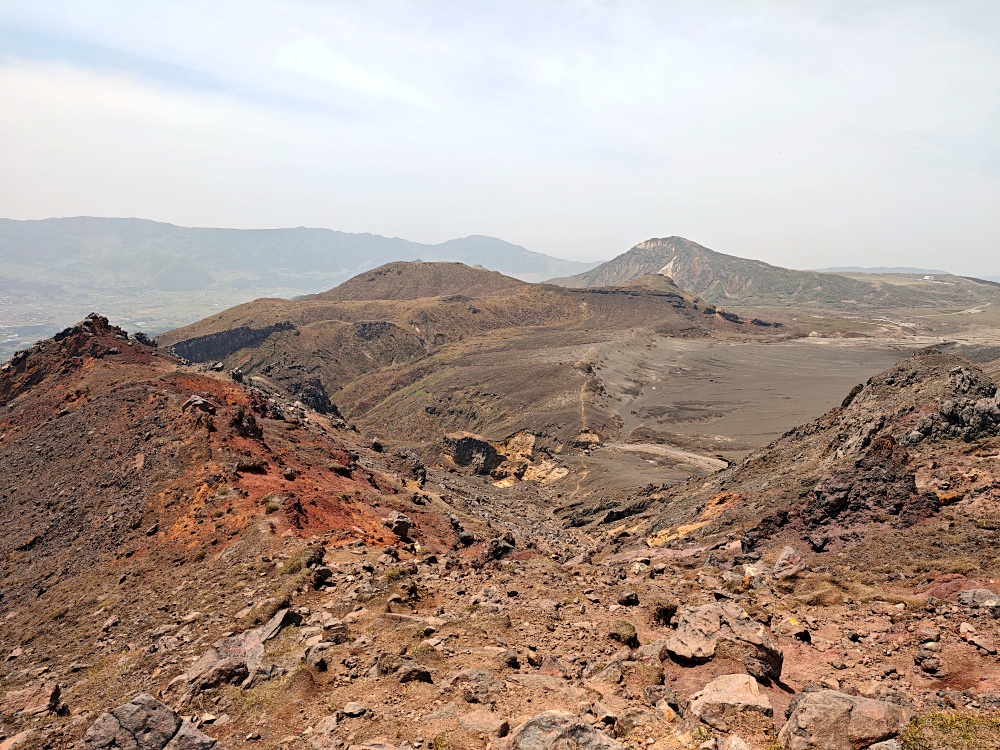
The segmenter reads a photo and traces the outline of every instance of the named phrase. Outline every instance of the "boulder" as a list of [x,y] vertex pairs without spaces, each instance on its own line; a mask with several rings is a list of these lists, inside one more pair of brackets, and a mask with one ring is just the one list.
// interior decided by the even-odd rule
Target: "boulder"
[[16,748],[21,746],[29,740],[36,730],[33,729],[28,729],[9,737],[0,743],[0,750],[14,750]]
[[892,703],[853,696],[830,690],[819,691],[801,694],[793,701],[789,717],[779,734],[779,744],[785,750],[856,750],[869,747],[873,744],[895,738],[907,724],[909,717],[902,707]]
[[681,663],[690,662],[697,663],[709,661],[718,655],[741,660],[748,673],[761,680],[775,680],[780,677],[783,659],[782,651],[773,640],[765,626],[751,619],[743,609],[732,603],[717,602],[683,610],[677,616],[677,628],[666,644],[666,651]]
[[787,546],[782,549],[772,571],[776,579],[783,579],[791,577],[804,570],[804,563],[801,557],[792,546]]
[[761,691],[759,685],[755,679],[745,674],[732,674],[721,676],[710,682],[699,692],[692,696],[690,707],[691,713],[705,723],[721,731],[728,731],[741,714],[748,712],[755,712],[767,717],[773,716],[773,710],[769,700]]
[[1000,607],[1000,595],[988,589],[970,589],[959,592],[958,597],[958,601],[959,605],[968,607],[988,609],[992,609]]
[[215,405],[200,396],[193,395],[187,399],[182,406],[182,411],[194,410],[213,415],[216,414],[217,409]]
[[202,732],[191,722],[184,720],[172,740],[162,750],[218,750],[218,746],[216,741]]
[[369,708],[365,704],[358,702],[348,702],[343,706],[342,713],[346,716],[352,718],[357,718],[362,716],[368,712]]
[[563,711],[546,711],[528,720],[515,729],[506,743],[507,750],[562,750],[567,747],[576,750],[626,750],[626,746],[620,742],[609,737],[596,728],[585,723],[575,714]]
[[403,540],[408,539],[409,533],[413,527],[413,521],[405,514],[395,511],[382,520],[384,524],[394,535]]
[[618,593],[617,603],[622,606],[637,606],[639,603],[639,598],[636,592],[631,590],[624,590]]
[[432,677],[429,670],[415,662],[409,661],[404,661],[395,672],[395,674],[400,683],[417,682],[432,683]]
[[127,703],[99,717],[76,746],[76,750],[224,750],[217,742],[200,731],[191,723],[183,720],[169,707],[147,694],[140,694]]
[[56,712],[59,706],[60,686],[54,682],[44,682],[16,691],[7,692],[3,704],[3,713],[24,715],[28,716],[44,714],[50,712]]
[[616,716],[613,733],[616,738],[623,739],[630,739],[640,736],[645,737],[650,733],[650,729],[657,727],[663,722],[663,714],[647,709],[633,706],[624,709]]
[[459,692],[467,703],[487,704],[495,702],[499,694],[505,691],[506,687],[504,682],[481,670],[473,669],[466,669],[457,673],[448,681],[447,686]]
[[489,736],[504,737],[508,734],[510,729],[508,721],[500,715],[486,711],[476,711],[460,717],[459,722],[460,726],[467,731],[479,734],[484,734]]

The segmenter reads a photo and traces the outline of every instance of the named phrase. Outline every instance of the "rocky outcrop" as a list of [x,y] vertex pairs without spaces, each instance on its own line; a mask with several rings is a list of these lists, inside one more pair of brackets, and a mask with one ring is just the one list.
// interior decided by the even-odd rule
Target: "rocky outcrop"
[[471,435],[463,435],[446,438],[446,444],[456,465],[469,468],[477,474],[488,475],[501,465],[505,459],[490,442],[477,436]]
[[224,684],[240,684],[244,689],[275,676],[281,671],[272,665],[262,665],[265,642],[276,636],[284,626],[301,622],[301,616],[288,609],[281,609],[266,624],[258,628],[224,638],[218,641],[184,673],[173,679],[168,689],[183,690],[186,695],[194,695],[202,690]]
[[959,438],[967,442],[984,437],[1000,435],[1000,396],[994,383],[980,371],[966,366],[960,366],[950,370],[948,384],[952,393],[940,403],[937,413],[926,415],[919,420],[912,431],[903,436],[904,443],[915,444],[925,439],[938,440],[950,438]]
[[761,680],[776,680],[780,678],[783,659],[782,651],[772,639],[765,626],[751,619],[743,609],[736,605],[728,603],[713,603],[681,611],[677,616],[677,627],[675,633],[667,640],[666,650],[676,660],[682,663],[696,663],[709,661],[718,655],[724,655],[742,662],[748,673]]
[[920,518],[936,511],[939,506],[936,496],[931,493],[918,493],[913,470],[908,466],[909,458],[908,453],[889,436],[881,436],[874,441],[865,455],[850,465],[839,467],[820,480],[801,515],[805,529],[812,529],[835,522],[841,525],[870,522],[875,515],[882,511],[895,519],[894,525],[910,525]]
[[76,750],[224,750],[217,742],[203,733],[164,704],[147,694],[140,694],[127,703],[99,717],[76,746]]
[[933,515],[940,509],[940,501],[935,493],[918,491],[914,471],[909,465],[909,454],[890,435],[882,435],[874,439],[864,454],[853,460],[841,462],[822,477],[808,493],[790,509],[769,514],[742,535],[743,550],[753,550],[785,527],[798,531],[816,552],[823,551],[849,528],[885,522],[896,528],[905,528]]
[[799,694],[792,703],[788,720],[779,733],[779,742],[783,750],[858,750],[895,737],[903,730],[909,718],[903,708],[893,703],[854,696],[830,690]]

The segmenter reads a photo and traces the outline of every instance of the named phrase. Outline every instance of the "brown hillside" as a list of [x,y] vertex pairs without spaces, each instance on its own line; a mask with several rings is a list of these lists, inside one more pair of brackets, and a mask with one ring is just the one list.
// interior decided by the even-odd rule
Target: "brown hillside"
[[541,430],[566,443],[590,428],[609,435],[618,429],[614,418],[591,405],[600,394],[594,378],[581,359],[591,345],[618,337],[623,330],[648,330],[651,336],[743,336],[775,331],[700,302],[665,280],[648,280],[626,288],[573,290],[547,285],[526,284],[495,273],[458,264],[396,263],[368,272],[327,293],[293,301],[263,300],[240,306],[159,338],[180,355],[196,361],[218,361],[268,382],[316,409],[329,399],[363,429],[382,434],[401,432],[416,444],[438,439],[445,431],[466,430],[503,438],[521,429]]
[[423,298],[457,295],[480,297],[509,293],[525,285],[525,283],[499,273],[478,267],[474,268],[461,263],[429,262],[414,261],[390,263],[354,277],[333,289],[315,296],[325,300],[353,301],[362,300],[411,300]]

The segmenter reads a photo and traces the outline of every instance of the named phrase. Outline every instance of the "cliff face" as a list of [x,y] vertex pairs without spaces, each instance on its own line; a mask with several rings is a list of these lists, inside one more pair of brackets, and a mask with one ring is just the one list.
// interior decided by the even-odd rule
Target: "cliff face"
[[253,328],[244,325],[239,327],[179,341],[172,345],[173,352],[193,362],[204,362],[224,360],[233,353],[241,349],[258,345],[264,341],[275,332],[293,330],[295,325],[286,321],[258,328]]

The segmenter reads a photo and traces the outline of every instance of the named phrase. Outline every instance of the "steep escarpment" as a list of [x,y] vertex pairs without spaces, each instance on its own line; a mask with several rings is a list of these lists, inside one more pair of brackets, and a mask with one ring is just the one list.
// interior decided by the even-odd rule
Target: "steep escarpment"
[[187,339],[174,343],[173,350],[180,356],[193,361],[202,362],[224,359],[234,352],[244,348],[257,345],[266,340],[270,335],[279,331],[293,330],[294,326],[289,322],[285,321],[258,328],[253,328],[244,325],[236,328]]

